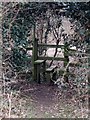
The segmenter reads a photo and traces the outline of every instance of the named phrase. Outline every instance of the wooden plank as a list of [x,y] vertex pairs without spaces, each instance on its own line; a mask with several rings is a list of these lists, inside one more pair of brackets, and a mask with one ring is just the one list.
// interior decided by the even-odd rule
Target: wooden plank
[[46,72],[52,72],[55,68],[56,70],[57,66],[52,66],[48,68],[47,67]]
[[37,60],[33,63],[36,64],[41,64],[46,61],[44,60]]
[[[64,48],[64,44],[60,45],[56,46],[58,45],[52,44],[43,44],[39,43],[38,46],[41,47],[45,47],[54,48],[58,48],[56,47],[60,48]],[[77,50],[76,49],[68,48],[69,51],[76,52]]]
[[65,59],[66,58],[57,57],[53,58],[55,57],[50,57],[44,56],[46,57],[42,56],[37,57],[41,60],[51,60],[64,61]]
[[[50,45],[46,44],[48,45],[44,44],[38,44],[38,47],[45,47],[56,48],[57,46],[57,45]],[[76,52],[77,50],[69,48],[68,50],[71,52]],[[26,50],[33,50],[33,47],[28,47],[30,46],[26,47]],[[64,47],[64,45],[59,45],[58,44],[58,48]]]
[[57,45],[59,46],[52,44],[53,45],[47,44],[40,44],[39,42],[38,46],[41,47],[45,47],[54,48],[58,48],[56,47],[60,48],[65,46],[63,45]]
[[69,48],[67,49],[71,52],[76,52],[77,50]]

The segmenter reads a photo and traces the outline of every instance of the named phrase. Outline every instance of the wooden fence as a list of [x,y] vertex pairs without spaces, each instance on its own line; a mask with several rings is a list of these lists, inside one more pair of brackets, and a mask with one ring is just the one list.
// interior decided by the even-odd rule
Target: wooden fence
[[[70,47],[66,45],[57,45],[51,44],[53,45],[48,44],[44,44],[38,43],[38,39],[35,38],[33,42],[33,47],[28,47],[27,50],[32,50],[32,63],[33,69],[32,67],[33,76],[33,80],[38,80],[38,83],[40,83],[40,72],[44,73],[43,74],[43,76],[45,76],[46,66],[47,60],[52,60],[55,61],[53,60],[59,61],[63,61],[64,63],[64,67],[66,67],[69,61],[69,57],[70,53],[77,51],[73,49],[68,48]],[[49,48],[60,48],[64,49],[64,57],[55,57],[43,56],[39,56],[38,54],[38,50],[40,47]],[[68,75],[70,74],[68,70],[68,68],[66,72],[67,74],[65,76],[65,81],[69,82],[68,81]],[[41,63],[43,66],[43,70],[40,70]],[[75,64],[74,63],[70,63],[70,66],[74,66]],[[60,73],[63,73],[64,71],[65,70],[61,70]],[[45,80],[45,77],[44,78]]]

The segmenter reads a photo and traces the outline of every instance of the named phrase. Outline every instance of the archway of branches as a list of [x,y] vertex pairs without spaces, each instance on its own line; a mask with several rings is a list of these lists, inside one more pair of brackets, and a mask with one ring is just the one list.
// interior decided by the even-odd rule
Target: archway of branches
[[[28,109],[26,114],[24,110],[22,111],[23,101],[24,100],[20,99],[19,105],[20,111],[19,113],[22,117],[24,112],[26,116],[33,117],[34,114],[38,117],[43,117],[43,115],[51,117],[55,116],[56,117],[66,117],[61,114],[65,114],[67,117],[73,107],[73,112],[75,116],[86,117],[88,112],[87,97],[88,91],[87,93],[88,88],[87,86],[88,82],[89,62],[90,50],[88,49],[90,44],[90,2],[84,3],[61,3],[57,2],[51,3],[26,3],[11,2],[7,3],[4,3],[0,6],[2,11],[2,15],[0,14],[2,18],[2,42],[3,40],[2,61],[3,70],[2,79],[2,88],[4,95],[2,95],[3,99],[0,100],[5,101],[5,105],[3,104],[2,110],[6,111],[6,116],[10,116],[17,113],[10,112],[15,108],[17,112],[17,102],[15,100],[19,101],[18,96],[22,98],[23,96],[25,97],[24,102],[26,102],[25,106],[23,108],[27,109]],[[56,83],[56,86],[50,86],[43,84],[38,85],[37,83],[33,84],[32,81],[32,57],[33,37],[39,39],[38,43],[40,44],[55,45],[68,44],[73,52],[70,52],[69,62],[66,66],[65,71],[71,62],[78,63],[78,66],[74,66],[69,69],[75,76],[69,76],[69,83],[63,82],[63,80],[66,70],[63,74],[63,76],[60,76]],[[62,48],[58,48],[40,47],[38,50],[38,56],[47,56],[55,58],[63,56],[63,52],[64,52]],[[51,61],[47,61],[47,66],[53,65],[57,65],[60,70],[61,66],[63,69],[63,62],[52,59]],[[31,100],[34,105],[34,109],[31,111],[29,107],[31,107]],[[66,106],[70,108],[70,111],[67,110],[63,113],[63,111]],[[35,30],[33,35],[33,25],[35,25]],[[14,106],[11,111],[10,105]],[[67,103],[70,104],[70,106],[67,106]],[[38,114],[39,111],[42,114]],[[9,110],[8,107],[8,102],[9,104]],[[75,106],[80,106],[78,108]],[[60,109],[60,107],[63,108],[64,109]],[[25,101],[27,97],[27,101]],[[77,112],[75,109],[77,108]],[[33,111],[33,115],[31,114]],[[38,110],[43,110],[41,111]],[[27,108],[26,107],[27,104]]]

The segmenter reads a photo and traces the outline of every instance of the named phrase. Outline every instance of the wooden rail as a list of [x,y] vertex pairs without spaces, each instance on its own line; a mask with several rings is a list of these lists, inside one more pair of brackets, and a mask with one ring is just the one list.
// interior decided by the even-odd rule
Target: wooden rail
[[38,47],[45,47],[54,48],[58,48],[56,47],[61,48],[65,47],[63,46],[65,45],[58,45],[58,46],[53,44],[49,45],[51,44],[40,44],[39,42]]
[[39,55],[38,59],[43,60],[51,60],[64,61],[65,59],[66,58],[56,57],[52,57],[42,56],[40,57]]
[[[25,48],[28,50],[32,50],[33,55],[32,59],[33,67],[33,79],[39,81],[38,83],[40,83],[40,77],[39,79],[40,75],[40,64],[39,63],[37,64],[34,63],[34,61],[41,60],[46,60],[44,61],[49,60],[64,61],[64,68],[66,66],[69,61],[69,56],[73,54],[71,53],[75,53],[77,51],[74,49],[69,48],[69,46],[65,45],[67,46],[63,45],[57,45],[59,46],[52,44],[53,45],[47,44],[41,44],[39,43],[38,45],[38,40],[36,39],[34,39],[33,43],[33,47],[29,47]],[[53,48],[59,48],[64,49],[64,57],[56,57],[42,56],[38,56],[38,47]],[[66,76],[68,75],[72,75],[67,69],[66,73],[67,75],[66,74],[65,77],[66,80],[64,81],[68,81],[68,77]],[[70,63],[70,67],[77,66],[79,65],[77,64]],[[63,71],[59,73],[61,74],[62,76],[62,73],[65,71],[61,70]],[[44,66],[43,66],[44,68],[46,67]]]
[[[38,44],[38,47],[42,47],[51,48],[59,48],[64,49],[64,45],[57,45],[59,46],[55,45],[51,44],[53,45],[46,44],[48,45],[44,44]],[[74,52],[75,54],[76,50],[74,49],[69,48],[68,51],[69,51],[69,55],[73,54],[71,53]],[[28,47],[30,46],[26,47],[26,50],[33,50],[33,47]]]

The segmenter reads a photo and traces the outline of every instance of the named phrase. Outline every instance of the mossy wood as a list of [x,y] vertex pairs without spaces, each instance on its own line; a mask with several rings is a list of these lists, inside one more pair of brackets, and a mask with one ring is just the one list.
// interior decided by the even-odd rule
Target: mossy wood
[[32,60],[33,70],[32,71],[33,75],[33,79],[36,80],[37,73],[36,64],[35,66],[34,61],[38,59],[38,51],[37,53],[38,49],[38,41],[35,37],[35,27],[36,27],[34,23],[33,28],[33,43],[32,56]]

